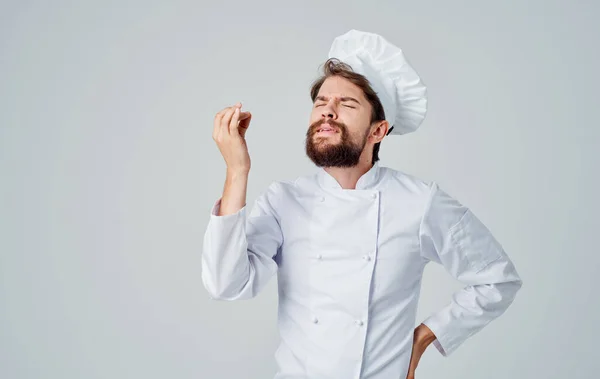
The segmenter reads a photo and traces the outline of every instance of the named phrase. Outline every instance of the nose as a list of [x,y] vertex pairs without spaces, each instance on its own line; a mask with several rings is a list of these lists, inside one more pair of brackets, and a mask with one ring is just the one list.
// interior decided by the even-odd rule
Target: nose
[[335,107],[335,103],[334,99],[331,99],[322,109],[322,117],[325,119],[331,119],[336,120],[337,118],[337,113]]

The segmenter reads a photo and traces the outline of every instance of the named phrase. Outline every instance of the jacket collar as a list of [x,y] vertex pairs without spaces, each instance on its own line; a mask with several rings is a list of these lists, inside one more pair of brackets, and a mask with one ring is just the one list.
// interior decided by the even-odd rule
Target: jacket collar
[[[355,190],[369,189],[373,188],[377,182],[379,178],[381,169],[378,161],[364,174],[358,179]],[[318,168],[317,178],[320,186],[324,188],[335,189],[343,189],[336,179],[326,171],[322,166]]]

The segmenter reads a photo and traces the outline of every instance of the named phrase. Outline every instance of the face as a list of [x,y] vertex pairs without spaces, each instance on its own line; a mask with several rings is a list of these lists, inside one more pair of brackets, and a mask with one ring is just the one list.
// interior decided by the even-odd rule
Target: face
[[370,131],[371,107],[360,88],[344,78],[338,77],[328,77],[321,87],[312,108],[309,127],[306,134],[305,150],[308,157],[319,167],[349,167],[356,166],[360,160],[362,155],[372,154],[372,149],[365,149],[375,143],[368,144]]

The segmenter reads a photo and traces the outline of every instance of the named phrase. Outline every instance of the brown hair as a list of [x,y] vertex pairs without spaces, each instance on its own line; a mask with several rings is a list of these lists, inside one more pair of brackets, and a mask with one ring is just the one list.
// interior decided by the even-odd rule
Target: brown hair
[[[310,94],[313,104],[322,85],[328,77],[338,76],[346,79],[360,88],[361,88],[366,98],[371,105],[372,110],[370,124],[379,121],[385,120],[385,115],[383,107],[376,93],[371,86],[367,78],[360,74],[355,72],[349,65],[336,58],[329,58],[323,65],[323,75],[314,81],[311,86]],[[378,162],[379,158],[378,154],[380,147],[380,142],[375,144],[373,150],[372,163]],[[390,131],[392,126],[390,125]]]

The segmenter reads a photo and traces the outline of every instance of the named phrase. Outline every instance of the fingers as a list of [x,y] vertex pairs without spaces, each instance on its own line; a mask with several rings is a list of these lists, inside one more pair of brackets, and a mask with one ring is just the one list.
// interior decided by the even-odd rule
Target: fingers
[[231,135],[235,135],[239,134],[238,129],[238,124],[239,118],[240,108],[236,106],[234,109],[231,119],[229,123],[229,132]]
[[214,120],[213,135],[213,139],[215,139],[216,140],[221,132],[221,121],[225,112],[230,108],[228,107],[227,107],[216,114]]
[[235,110],[236,108],[237,110],[237,105],[233,107],[231,107],[226,111],[221,120],[221,132],[224,133],[230,133],[229,124],[230,126],[231,119]]
[[240,109],[239,117],[239,121],[242,121],[246,119],[251,117],[251,116],[250,112],[241,111]]
[[[227,107],[222,110],[216,114],[214,120],[213,135],[213,139],[217,139],[221,133],[230,134],[229,126],[231,122],[231,119],[235,110],[241,108],[241,103],[239,102],[231,107]],[[244,115],[243,118],[247,118],[246,113],[248,112],[240,112]]]
[[243,112],[241,113],[245,113],[244,118],[239,122],[239,126],[238,131],[239,129],[239,133],[244,139],[247,130],[251,121],[252,116],[250,112]]

